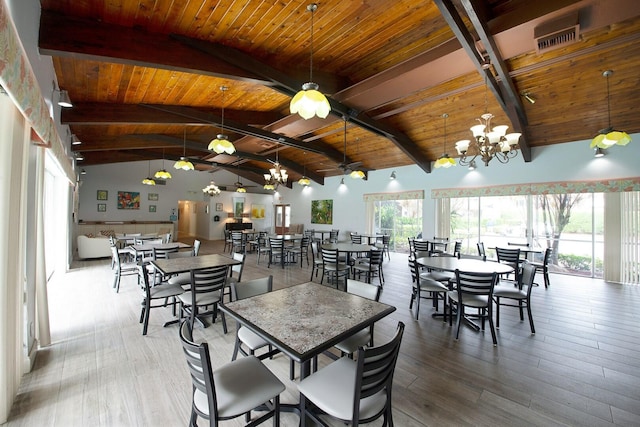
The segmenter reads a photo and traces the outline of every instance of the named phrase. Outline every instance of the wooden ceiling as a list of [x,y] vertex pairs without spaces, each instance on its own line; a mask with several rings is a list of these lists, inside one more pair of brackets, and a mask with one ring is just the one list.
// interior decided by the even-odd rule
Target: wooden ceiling
[[[337,165],[359,160],[366,171],[416,164],[429,174],[432,163],[445,151],[455,157],[454,141],[471,138],[469,127],[487,110],[496,115],[493,124],[510,124],[510,129],[521,132],[519,161],[533,161],[530,148],[591,138],[608,123],[605,69],[615,71],[609,79],[612,125],[629,133],[640,132],[636,103],[640,96],[640,3],[635,0],[453,0],[394,0],[321,0],[313,17],[313,79],[331,100],[332,112],[326,119],[305,119],[289,114],[289,101],[310,75],[311,17],[306,1],[187,0],[176,2],[153,0],[41,0],[39,52],[52,57],[60,89],[67,90],[75,106],[62,111],[61,119],[83,143],[72,148],[83,153],[85,165],[157,159],[167,159],[167,168],[184,153],[202,170],[227,169],[259,184],[277,151],[293,182],[304,174],[322,185],[325,177],[343,174]],[[579,24],[577,41],[538,53],[534,34],[569,16]],[[238,156],[218,155],[207,151],[208,142],[220,132],[224,106],[224,130],[238,150]],[[533,105],[521,95],[526,92],[536,101]],[[445,142],[443,113],[448,113]],[[492,65],[487,71],[481,64],[487,58]],[[344,116],[348,119],[345,152]]]

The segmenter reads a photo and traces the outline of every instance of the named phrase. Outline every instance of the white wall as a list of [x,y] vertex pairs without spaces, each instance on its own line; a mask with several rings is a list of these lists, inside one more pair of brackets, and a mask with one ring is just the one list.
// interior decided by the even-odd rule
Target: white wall
[[[306,228],[326,229],[337,228],[342,231],[364,231],[365,207],[362,194],[414,190],[425,190],[423,213],[423,235],[435,235],[435,202],[431,197],[432,189],[493,186],[509,184],[608,179],[635,177],[640,177],[640,134],[633,134],[632,142],[625,147],[611,147],[605,157],[595,159],[589,145],[590,141],[582,141],[542,147],[532,149],[532,162],[525,163],[520,155],[505,165],[493,160],[487,168],[481,162],[476,170],[472,171],[458,165],[448,169],[434,169],[429,175],[416,166],[409,166],[370,172],[368,181],[354,180],[348,176],[344,177],[346,188],[340,188],[340,177],[326,178],[324,187],[314,183],[309,187],[303,188],[296,184],[291,190],[283,189],[277,200],[292,205],[292,223],[304,223]],[[334,212],[333,225],[311,224],[311,200],[332,199]],[[392,169],[396,171],[397,179],[389,180]]]

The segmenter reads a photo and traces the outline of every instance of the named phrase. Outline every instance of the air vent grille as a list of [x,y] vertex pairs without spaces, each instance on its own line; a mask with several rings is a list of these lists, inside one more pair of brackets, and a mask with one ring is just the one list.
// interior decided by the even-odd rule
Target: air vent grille
[[534,33],[537,54],[552,50],[564,47],[579,41],[579,23],[578,12],[543,24],[535,28]]

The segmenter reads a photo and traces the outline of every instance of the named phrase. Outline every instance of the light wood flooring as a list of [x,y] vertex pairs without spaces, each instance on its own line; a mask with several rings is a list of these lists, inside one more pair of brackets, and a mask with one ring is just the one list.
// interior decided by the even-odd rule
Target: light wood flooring
[[[407,324],[395,375],[393,397],[395,426],[509,426],[513,425],[640,426],[640,288],[569,276],[551,275],[552,287],[534,289],[532,305],[537,334],[531,335],[527,321],[521,322],[515,309],[503,307],[497,347],[493,347],[489,332],[479,333],[463,326],[459,341],[454,340],[455,329],[430,316],[432,309],[429,301],[423,301],[419,322],[408,308],[411,285],[405,254],[392,254],[392,259],[383,263],[386,281],[380,301],[397,306],[397,310],[376,325],[376,341],[381,342],[392,334],[399,320]],[[7,426],[185,426],[189,422],[191,385],[175,326],[161,327],[172,316],[169,308],[153,309],[147,336],[143,337],[138,321],[141,297],[134,276],[123,278],[119,295],[112,290],[112,270],[106,260],[75,262],[72,271],[55,276],[49,287],[52,345],[40,350],[33,371],[24,377]],[[266,268],[266,263],[257,266],[255,254],[249,254],[243,280],[273,274],[276,288],[309,281],[310,268],[295,266]],[[209,341],[214,366],[231,360],[235,325],[229,322],[230,332],[223,335],[220,321],[205,329],[195,328],[195,338]],[[296,383],[288,380],[288,359],[281,355],[264,362],[288,385],[281,401],[296,402]],[[203,242],[202,253],[222,252],[222,242]],[[292,414],[282,414],[282,426],[296,426],[299,418]],[[243,417],[222,425],[242,425]],[[328,364],[328,358],[321,357],[321,364]]]

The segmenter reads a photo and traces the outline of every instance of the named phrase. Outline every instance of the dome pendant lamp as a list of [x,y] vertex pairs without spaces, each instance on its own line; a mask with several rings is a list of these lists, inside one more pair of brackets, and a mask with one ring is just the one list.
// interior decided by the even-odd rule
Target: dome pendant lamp
[[208,146],[208,150],[214,151],[215,153],[220,154],[224,153],[229,154],[233,154],[236,150],[235,146],[228,140],[228,136],[224,134],[224,94],[229,88],[225,86],[221,86],[220,89],[222,92],[221,124],[221,133],[213,140],[212,140]]
[[435,168],[448,168],[457,164],[454,159],[450,157],[448,153],[446,153],[446,138],[447,134],[446,127],[446,120],[449,114],[445,113],[442,115],[444,122],[444,131],[443,150],[443,154],[438,158],[434,164]]
[[309,82],[303,84],[302,89],[292,99],[290,103],[290,110],[291,114],[298,114],[306,120],[316,116],[322,118],[326,118],[331,110],[330,104],[327,99],[322,93],[318,91],[319,87],[318,84],[313,82],[312,72],[313,70],[313,23],[314,13],[319,6],[315,3],[307,5],[307,11],[311,12],[310,65],[310,75]]
[[600,130],[597,136],[591,141],[590,148],[595,149],[597,148],[602,149],[607,149],[614,145],[619,145],[624,146],[631,142],[631,137],[624,131],[615,130],[611,125],[610,93],[609,90],[609,76],[614,72],[611,70],[607,70],[603,72],[603,76],[607,78],[607,96],[608,118],[608,127]]

